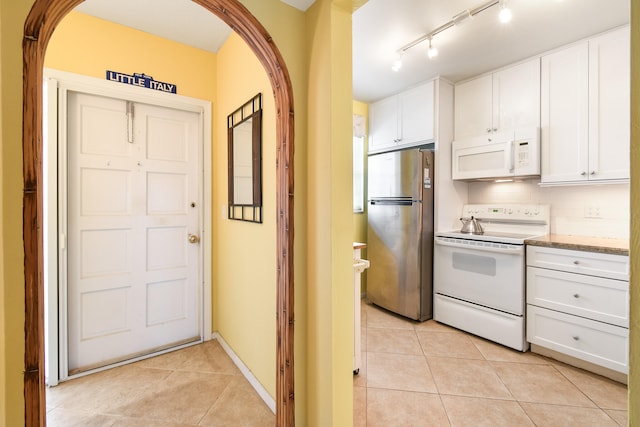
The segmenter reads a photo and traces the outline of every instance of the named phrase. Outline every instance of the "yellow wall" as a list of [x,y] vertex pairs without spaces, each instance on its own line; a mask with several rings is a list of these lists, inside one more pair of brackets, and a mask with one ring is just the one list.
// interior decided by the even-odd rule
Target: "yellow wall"
[[640,257],[638,253],[640,249],[640,3],[634,0],[631,3],[631,140],[631,184],[630,188],[631,198],[630,205],[631,211],[630,272],[631,276],[630,281],[630,355],[629,360],[630,364],[629,381],[629,426],[640,426]]
[[[295,331],[294,335],[295,355],[294,363],[295,375],[295,408],[297,425],[310,427],[315,425],[307,421],[308,406],[318,405],[318,402],[311,402],[308,390],[317,386],[307,381],[308,366],[307,361],[307,323],[317,321],[308,312],[307,306],[308,294],[307,265],[311,261],[307,253],[307,230],[310,226],[307,216],[308,209],[305,195],[307,191],[307,153],[308,139],[307,134],[309,67],[309,48],[305,35],[307,22],[304,13],[277,0],[240,0],[266,28],[283,56],[292,81],[294,96],[295,140],[294,171],[295,175],[294,196],[294,278],[295,286],[294,299]],[[323,349],[323,356],[330,354],[330,349]],[[324,396],[325,401],[331,396]]]
[[[213,153],[213,229],[214,243],[212,268],[214,273],[214,327],[270,393],[275,398],[276,334],[275,314],[276,308],[276,216],[275,199],[276,183],[275,160],[275,108],[271,85],[263,68],[249,47],[233,33],[218,53],[217,94],[215,121],[217,128]],[[228,220],[222,215],[227,205],[227,172],[226,117],[259,92],[262,92],[263,106],[262,172],[263,186],[263,224],[258,224]]]
[[2,186],[1,193],[0,232],[2,260],[0,264],[0,300],[3,304],[0,310],[2,330],[0,330],[0,359],[3,363],[0,367],[0,398],[0,425],[5,426],[23,425],[24,402],[23,395],[24,345],[24,290],[22,228],[22,152],[21,146],[22,100],[22,39],[24,22],[32,1],[0,0],[0,60],[1,64],[0,85],[1,139],[1,174]]
[[352,421],[353,395],[352,380],[353,362],[352,357],[353,321],[351,306],[353,302],[352,283],[352,244],[353,230],[352,207],[352,185],[344,185],[352,181],[352,103],[349,96],[352,92],[351,75],[351,8],[344,8],[329,0],[316,2],[309,10],[307,19],[308,41],[311,54],[309,73],[309,109],[308,186],[306,196],[308,207],[308,258],[309,262],[308,287],[308,361],[309,405],[306,425],[314,426],[349,425]]
[[178,94],[213,101],[215,96],[216,55],[208,52],[105,21],[88,15],[72,12],[64,18],[54,33],[46,53],[45,63],[46,67],[104,79],[106,69],[131,74],[135,72],[149,74],[156,80],[176,84]]

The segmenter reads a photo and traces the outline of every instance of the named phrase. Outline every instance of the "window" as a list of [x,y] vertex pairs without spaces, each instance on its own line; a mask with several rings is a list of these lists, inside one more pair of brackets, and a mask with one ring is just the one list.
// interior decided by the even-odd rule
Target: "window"
[[353,211],[359,213],[364,212],[364,136],[354,136],[353,139]]
[[353,211],[356,213],[360,213],[364,212],[365,201],[364,186],[365,175],[364,173],[365,151],[366,117],[361,115],[354,114],[353,117]]

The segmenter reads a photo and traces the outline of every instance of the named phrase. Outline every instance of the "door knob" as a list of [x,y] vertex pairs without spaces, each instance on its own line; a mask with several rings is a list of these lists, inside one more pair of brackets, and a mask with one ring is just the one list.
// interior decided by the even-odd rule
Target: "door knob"
[[201,240],[200,239],[197,235],[189,234],[188,237],[188,241],[193,244],[197,243]]

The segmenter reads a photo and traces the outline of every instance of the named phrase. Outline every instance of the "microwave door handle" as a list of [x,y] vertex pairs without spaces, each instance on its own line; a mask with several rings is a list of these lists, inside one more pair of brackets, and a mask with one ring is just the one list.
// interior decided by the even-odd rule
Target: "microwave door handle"
[[474,250],[484,252],[491,252],[510,255],[522,255],[524,252],[524,246],[517,245],[512,248],[507,249],[498,247],[488,246],[479,246],[477,247],[473,245],[452,243],[440,240],[436,238],[435,241],[436,245],[451,247],[455,248],[462,249]]
[[513,140],[508,142],[509,160],[509,171],[510,173],[514,173],[515,167],[515,140]]

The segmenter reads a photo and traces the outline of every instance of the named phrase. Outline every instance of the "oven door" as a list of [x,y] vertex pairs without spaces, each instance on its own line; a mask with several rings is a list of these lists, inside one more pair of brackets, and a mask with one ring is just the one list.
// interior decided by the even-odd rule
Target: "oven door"
[[524,308],[524,245],[498,243],[442,237],[435,237],[434,260],[434,293],[443,295],[488,307],[519,316],[523,316]]

